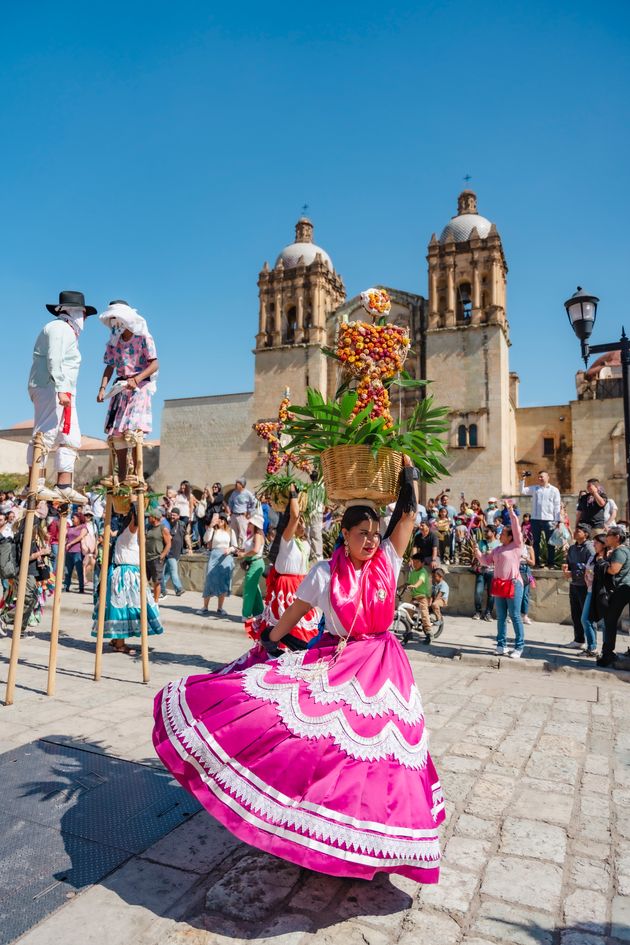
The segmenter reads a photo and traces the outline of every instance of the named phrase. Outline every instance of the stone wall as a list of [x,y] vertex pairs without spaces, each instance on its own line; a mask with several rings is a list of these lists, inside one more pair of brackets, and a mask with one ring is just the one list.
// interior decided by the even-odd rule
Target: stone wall
[[16,473],[25,474],[27,470],[26,457],[27,443],[6,439],[0,439],[0,472],[5,473]]
[[[503,328],[498,325],[468,326],[464,328],[433,329],[427,333],[427,376],[431,383],[429,390],[438,405],[449,405],[451,426],[447,464],[451,475],[439,482],[439,487],[449,487],[456,498],[462,490],[468,498],[511,493],[515,487],[515,428],[514,409],[510,400],[507,340]],[[456,447],[458,425],[477,424],[479,447]],[[428,495],[439,492],[438,486],[428,486]]]
[[277,418],[278,411],[285,389],[289,387],[291,400],[296,403],[305,403],[305,391],[308,386],[327,392],[328,359],[323,353],[318,345],[294,344],[279,347],[258,349],[255,354],[255,375],[254,412],[257,420],[273,420]]
[[[534,573],[537,586],[530,591],[530,615],[535,621],[570,624],[569,593],[569,582],[557,571],[536,570]],[[475,577],[467,567],[450,565],[446,579],[450,590],[448,612],[457,615],[472,615],[474,611],[474,585]],[[206,555],[194,554],[182,556],[180,560],[179,571],[182,583],[186,590],[202,592],[204,582],[207,559]],[[244,572],[237,564],[234,570],[232,593],[237,596],[242,596]],[[264,597],[265,591],[265,581],[261,578],[261,589]]]
[[624,443],[623,404],[622,397],[598,400],[579,400],[571,402],[573,451],[572,456],[572,491],[576,492],[585,488],[587,479],[593,477],[600,478],[606,493],[614,498],[620,508],[620,517],[625,518],[626,495]]
[[[569,581],[558,571],[536,570],[534,574],[537,586],[530,589],[530,607],[529,612],[532,619],[536,621],[554,623],[570,623],[569,592]],[[474,591],[475,575],[465,566],[449,566],[446,579],[450,591],[448,613],[473,616],[474,610]]]
[[[572,488],[572,478],[571,471],[573,434],[572,423],[572,407],[568,404],[561,405],[519,408],[516,412],[517,436],[517,463],[519,474],[529,469],[535,474],[541,469],[546,469],[549,473],[552,484],[556,485],[562,492],[570,492]],[[552,455],[544,456],[544,438],[554,439],[554,451]]]
[[193,485],[201,487],[218,480],[225,486],[233,485],[236,478],[245,475],[254,486],[256,462],[261,458],[263,472],[266,459],[265,445],[253,432],[252,393],[236,394],[166,400],[162,414],[160,466],[151,483],[156,488],[163,489],[168,485],[178,485],[182,479],[189,479]]

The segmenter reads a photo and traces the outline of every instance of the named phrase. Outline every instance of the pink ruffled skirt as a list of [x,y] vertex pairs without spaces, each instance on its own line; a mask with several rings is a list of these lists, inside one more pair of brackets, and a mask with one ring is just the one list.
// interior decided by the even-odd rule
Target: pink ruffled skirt
[[317,648],[270,659],[259,646],[213,674],[186,677],[170,684],[155,697],[154,747],[163,763],[215,818],[246,843],[307,868],[332,875],[369,879],[379,872],[399,873],[425,884],[438,882],[440,854],[438,826],[444,819],[444,802],[440,783],[429,752],[421,702],[406,655],[394,635],[388,632],[352,640],[333,660],[338,639],[326,634]]

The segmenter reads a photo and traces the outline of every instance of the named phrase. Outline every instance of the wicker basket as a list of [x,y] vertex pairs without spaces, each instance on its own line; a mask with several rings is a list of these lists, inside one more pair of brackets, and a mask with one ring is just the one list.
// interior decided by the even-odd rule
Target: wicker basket
[[[138,498],[136,494],[130,494],[112,493],[112,501],[113,511],[118,515],[126,515],[130,510],[132,501],[134,501]],[[149,503],[149,498],[145,494],[144,503],[145,511]]]
[[400,476],[403,465],[403,454],[385,448],[380,450],[375,457],[368,445],[343,445],[329,448],[321,454],[321,461],[324,481],[328,498],[334,501],[341,502],[353,499],[366,499],[381,505],[386,505],[396,500],[399,489]]
[[[270,505],[273,510],[280,513],[284,512],[289,501],[289,494],[288,493],[282,493],[268,494],[268,500]],[[304,513],[308,505],[308,495],[306,491],[302,491],[298,493],[298,503],[300,512]]]

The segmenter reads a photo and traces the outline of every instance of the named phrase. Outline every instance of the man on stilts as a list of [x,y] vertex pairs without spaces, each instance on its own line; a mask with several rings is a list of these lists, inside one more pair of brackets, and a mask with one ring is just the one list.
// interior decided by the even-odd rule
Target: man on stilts
[[[77,452],[81,443],[81,435],[78,421],[76,399],[77,380],[81,359],[78,342],[86,317],[96,314],[96,308],[86,305],[83,293],[75,291],[61,291],[58,304],[49,304],[45,307],[56,317],[44,326],[35,342],[32,367],[28,384],[29,394],[34,406],[34,422],[33,435],[41,433],[44,445],[36,494],[38,499],[78,504],[86,504],[88,499],[73,487],[73,475]],[[56,487],[46,487],[45,476],[47,453],[55,449]],[[28,448],[27,458],[30,467],[33,461],[33,439]]]

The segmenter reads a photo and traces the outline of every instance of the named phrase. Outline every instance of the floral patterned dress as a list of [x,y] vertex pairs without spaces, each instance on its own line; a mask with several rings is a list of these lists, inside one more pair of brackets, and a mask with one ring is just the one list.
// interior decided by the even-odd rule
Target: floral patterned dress
[[[125,389],[112,398],[105,424],[105,432],[108,436],[121,435],[128,431],[140,431],[150,434],[152,427],[151,397],[155,388],[153,378],[143,380],[137,389]],[[106,347],[104,361],[106,365],[114,367],[118,381],[135,375],[145,369],[151,361],[157,358],[156,346],[151,335],[134,335],[126,342],[121,336],[113,334]]]

